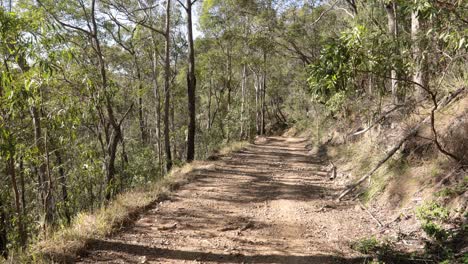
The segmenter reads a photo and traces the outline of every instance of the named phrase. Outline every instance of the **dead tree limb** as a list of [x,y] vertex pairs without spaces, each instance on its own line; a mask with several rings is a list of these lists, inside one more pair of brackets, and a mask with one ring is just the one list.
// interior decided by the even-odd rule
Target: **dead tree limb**
[[377,223],[379,227],[383,227],[383,224],[368,210],[360,201],[358,202],[362,210],[363,210]]
[[359,135],[367,132],[368,131],[383,120],[384,119],[391,113],[400,108],[404,106],[405,105],[395,105],[395,106],[381,115],[378,119],[365,129],[357,131],[351,134],[348,134],[347,137],[350,137]]
[[[404,136],[396,143],[394,147],[390,149],[390,150],[385,156],[385,157],[380,160],[372,170],[362,177],[356,182],[350,185],[346,190],[341,193],[337,199],[339,201],[345,196],[350,193],[358,186],[371,176],[387,161],[396,153],[407,140],[416,135],[422,125],[426,124],[427,122],[431,120],[431,116],[427,117],[421,122],[415,126]],[[446,96],[440,100],[439,104],[439,109],[447,105],[451,102],[460,94],[466,89],[462,88]]]

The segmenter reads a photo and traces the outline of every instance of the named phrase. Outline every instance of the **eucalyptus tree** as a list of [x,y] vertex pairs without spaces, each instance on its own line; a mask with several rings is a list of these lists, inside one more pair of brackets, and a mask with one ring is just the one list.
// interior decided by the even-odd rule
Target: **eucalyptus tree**
[[194,160],[195,154],[195,143],[196,121],[196,86],[195,63],[195,55],[193,33],[192,10],[193,5],[195,4],[197,0],[186,0],[185,4],[178,0],[180,4],[186,12],[187,22],[186,21],[187,30],[188,52],[188,58],[187,85],[188,105],[189,119],[187,141],[187,161],[190,162]]
[[166,171],[170,171],[173,165],[170,138],[170,117],[171,95],[170,87],[171,85],[171,17],[171,0],[166,0],[165,5],[165,10],[164,15],[165,19],[164,26],[159,27],[157,23],[158,10],[159,2],[151,0],[149,1],[142,0],[138,0],[133,3],[117,1],[107,1],[106,3],[111,6],[124,15],[127,20],[138,25],[150,30],[155,38],[154,34],[158,34],[164,37],[165,44],[164,51],[164,115],[163,119],[164,127],[164,144],[166,164]]
[[[109,79],[109,72],[102,45],[102,33],[103,27],[99,17],[98,5],[95,0],[92,0],[87,3],[83,1],[72,2],[64,1],[37,1],[40,5],[54,20],[58,25],[77,34],[86,41],[94,55],[91,59],[97,62],[97,70],[100,78],[91,80],[92,84],[96,89],[94,96],[97,96],[98,101],[94,105],[98,114],[100,125],[97,131],[104,157],[106,180],[106,187],[105,196],[108,201],[115,192],[115,180],[116,170],[115,165],[119,143],[122,141],[122,123],[133,106],[133,104],[129,106],[127,110],[118,117],[115,108],[113,96],[115,87]],[[74,12],[69,11],[74,10]]]

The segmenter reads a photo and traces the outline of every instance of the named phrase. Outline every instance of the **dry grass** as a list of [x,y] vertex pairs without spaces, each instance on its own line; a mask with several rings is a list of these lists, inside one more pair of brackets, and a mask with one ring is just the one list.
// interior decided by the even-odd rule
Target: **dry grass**
[[232,142],[232,143],[228,145],[223,147],[219,150],[219,154],[225,156],[223,155],[227,155],[230,153],[238,151],[244,148],[249,145],[249,142],[245,141],[235,141],[237,142]]
[[[130,223],[143,211],[154,205],[154,203],[168,198],[169,194],[180,186],[190,181],[191,178],[196,170],[205,169],[209,169],[215,165],[204,162],[197,161],[179,168],[174,169],[171,173],[159,181],[147,187],[137,189],[118,195],[112,202],[93,213],[82,212],[75,217],[71,226],[55,231],[50,237],[42,239],[31,247],[28,255],[33,263],[44,262],[49,259],[60,261],[67,261],[79,254],[87,245],[92,240],[105,238]],[[10,263],[15,263],[20,260],[16,258],[12,258]]]
[[[435,149],[430,140],[433,136],[428,124],[419,131],[418,136],[406,142],[405,146],[388,161],[362,185],[360,191],[365,202],[377,199],[387,202],[390,207],[395,208],[405,206],[419,192],[429,195],[434,193],[433,186],[453,168],[454,164],[445,156]],[[428,114],[420,114],[422,110],[407,117],[396,125],[394,129],[384,128],[376,133],[370,131],[356,141],[328,147],[328,156],[338,165],[338,170],[351,175],[350,181],[354,181],[370,171],[385,154],[387,149],[410,128],[414,127],[421,119],[425,118]],[[436,119],[439,136],[445,140],[448,136],[457,143],[447,144],[450,150],[454,149],[457,154],[466,153],[466,132],[468,128],[466,124],[466,107],[468,103],[468,97],[462,97],[461,99],[453,103],[448,107],[437,113]],[[453,126],[457,122],[462,125]]]

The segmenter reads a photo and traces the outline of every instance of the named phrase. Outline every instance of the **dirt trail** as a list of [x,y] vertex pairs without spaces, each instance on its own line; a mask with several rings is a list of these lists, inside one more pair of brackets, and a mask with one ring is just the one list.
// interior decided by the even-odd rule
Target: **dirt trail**
[[304,146],[307,141],[297,138],[270,137],[215,163],[215,168],[196,172],[199,177],[176,192],[169,201],[165,201],[146,213],[133,225],[112,238],[96,241],[90,248],[87,255],[78,261],[82,263],[353,263],[362,263],[363,259],[349,248],[349,241],[372,234],[375,224],[366,215],[351,202],[344,202],[337,204],[332,200],[342,188],[330,181],[323,165],[318,158],[309,156]]

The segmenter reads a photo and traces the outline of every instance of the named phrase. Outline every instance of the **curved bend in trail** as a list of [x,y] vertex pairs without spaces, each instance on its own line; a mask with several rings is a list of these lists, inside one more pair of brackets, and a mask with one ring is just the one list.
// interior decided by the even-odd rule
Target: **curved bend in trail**
[[333,199],[340,190],[328,177],[324,166],[317,157],[309,156],[305,148],[306,141],[298,138],[272,137],[216,162],[214,168],[193,172],[197,175],[195,180],[179,189],[170,200],[163,202],[143,215],[136,223],[115,236],[105,240],[95,241],[80,262],[85,263],[354,263],[363,263],[361,259],[349,247],[349,242],[369,234],[373,225],[361,211],[356,210],[354,204],[345,202],[334,204]]

